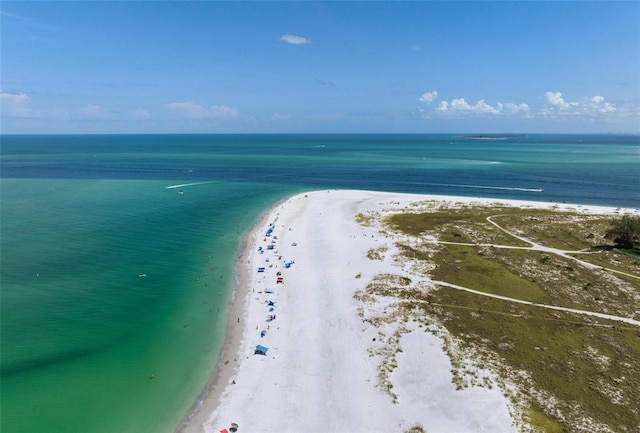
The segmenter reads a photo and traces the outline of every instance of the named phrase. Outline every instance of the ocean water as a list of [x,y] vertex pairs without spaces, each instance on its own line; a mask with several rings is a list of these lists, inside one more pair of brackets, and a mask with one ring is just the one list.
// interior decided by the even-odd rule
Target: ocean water
[[447,195],[476,196],[640,208],[640,136],[615,135],[537,135],[472,138],[455,135],[83,135],[77,136],[1,136],[0,170],[0,344],[0,432],[172,432],[195,405],[219,360],[242,237],[267,207],[293,193],[314,189],[346,188]]

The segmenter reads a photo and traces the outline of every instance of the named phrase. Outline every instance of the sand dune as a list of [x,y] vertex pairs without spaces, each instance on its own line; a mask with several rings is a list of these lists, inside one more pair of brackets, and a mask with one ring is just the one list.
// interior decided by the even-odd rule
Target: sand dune
[[[408,271],[393,261],[391,253],[383,260],[372,260],[366,256],[369,250],[385,246],[392,249],[394,240],[381,235],[377,229],[362,226],[356,220],[356,214],[372,211],[380,212],[403,208],[416,201],[434,199],[455,202],[487,202],[496,201],[457,197],[441,197],[357,191],[317,191],[292,197],[270,210],[249,235],[241,267],[244,273],[238,293],[243,314],[233,321],[242,331],[242,343],[231,344],[221,366],[217,389],[184,430],[218,432],[237,422],[240,432],[403,432],[419,424],[428,432],[515,432],[517,415],[501,388],[472,386],[458,391],[452,380],[451,362],[443,350],[443,340],[412,322],[375,326],[362,320],[367,308],[384,309],[384,305],[368,306],[354,298],[354,293],[365,288],[375,275],[385,273],[405,275]],[[380,375],[385,353],[392,353],[393,369]],[[509,202],[518,206],[549,207],[553,204]],[[266,355],[254,354],[257,344],[267,348]],[[493,380],[490,372],[479,372],[489,381]],[[609,213],[613,209],[599,208],[590,210]]]

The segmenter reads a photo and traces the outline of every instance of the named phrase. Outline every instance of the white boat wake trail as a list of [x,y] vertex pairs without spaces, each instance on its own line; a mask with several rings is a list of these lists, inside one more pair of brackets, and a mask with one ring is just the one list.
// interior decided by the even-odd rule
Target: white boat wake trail
[[218,181],[202,181],[204,182],[199,182],[191,183],[181,184],[166,186],[165,189],[170,189],[181,188],[190,186],[194,186],[199,185],[213,183]]
[[455,187],[468,188],[483,189],[504,190],[517,191],[538,192],[543,192],[543,188],[529,188],[517,187],[495,186],[475,185],[453,184],[430,184],[432,185],[441,186]]

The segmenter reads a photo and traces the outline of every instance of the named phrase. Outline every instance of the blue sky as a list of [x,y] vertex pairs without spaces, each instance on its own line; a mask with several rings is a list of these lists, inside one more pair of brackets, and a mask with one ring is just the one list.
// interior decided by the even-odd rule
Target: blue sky
[[2,133],[321,133],[356,132],[379,133],[504,132],[542,133],[619,132],[640,133],[640,2],[523,2],[386,2],[151,2],[1,2],[0,6],[1,66],[0,84]]

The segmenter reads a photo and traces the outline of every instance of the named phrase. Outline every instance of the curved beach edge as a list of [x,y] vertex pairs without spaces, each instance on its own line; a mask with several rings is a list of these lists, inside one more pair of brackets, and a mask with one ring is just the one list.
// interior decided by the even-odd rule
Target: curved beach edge
[[[451,381],[450,363],[438,338],[426,333],[410,333],[402,338],[403,354],[394,373],[394,393],[401,396],[397,402],[379,388],[378,357],[371,355],[371,342],[388,330],[367,326],[358,315],[358,301],[352,296],[379,273],[399,273],[398,265],[368,259],[367,252],[386,241],[376,229],[357,224],[356,215],[368,212],[387,212],[424,201],[487,205],[498,203],[525,208],[570,210],[587,213],[612,215],[637,211],[608,207],[469,197],[443,196],[348,190],[324,190],[297,194],[284,199],[266,210],[245,237],[237,268],[237,279],[221,361],[200,404],[177,431],[186,433],[218,432],[237,422],[240,431],[391,431],[406,430],[417,424],[443,431],[466,430],[515,432],[514,409],[498,388],[457,391]],[[423,403],[427,395],[431,402]],[[256,350],[258,345],[267,350]]]

